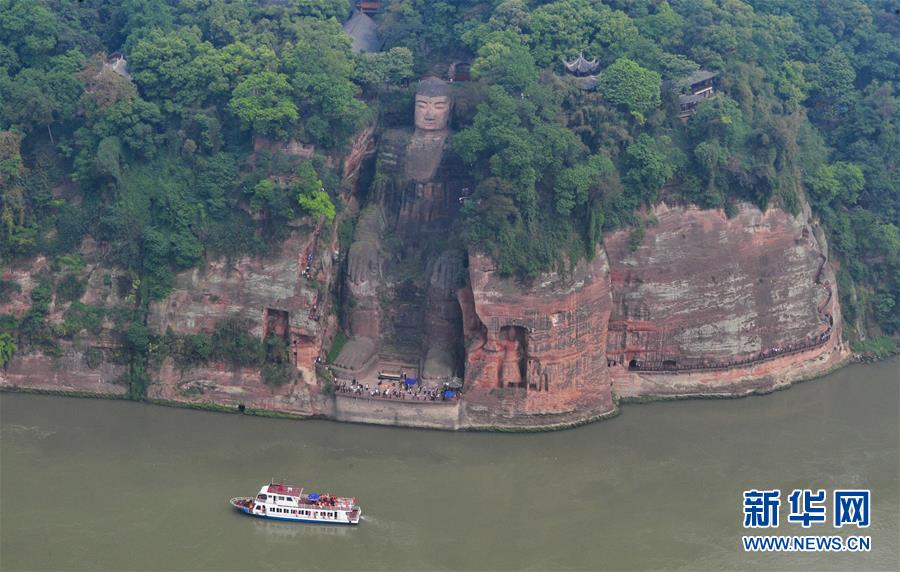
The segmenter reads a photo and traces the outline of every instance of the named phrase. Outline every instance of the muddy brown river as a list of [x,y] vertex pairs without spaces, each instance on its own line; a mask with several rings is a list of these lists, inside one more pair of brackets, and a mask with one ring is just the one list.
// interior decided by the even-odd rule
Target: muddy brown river
[[[0,394],[0,570],[427,570],[772,569],[897,570],[900,565],[900,359],[852,367],[773,395],[740,399],[625,405],[619,418],[567,431],[541,434],[450,433],[209,413],[124,402],[13,394]],[[871,526],[863,530],[832,529],[831,522],[806,529],[786,523],[787,499],[783,498],[780,527],[767,534],[871,535],[870,553],[750,554],[742,549],[742,492],[755,487],[791,492],[792,488],[871,488]],[[284,478],[320,492],[358,496],[364,512],[362,525],[353,528],[263,521],[237,514],[227,505],[229,497],[250,495],[271,478]]]

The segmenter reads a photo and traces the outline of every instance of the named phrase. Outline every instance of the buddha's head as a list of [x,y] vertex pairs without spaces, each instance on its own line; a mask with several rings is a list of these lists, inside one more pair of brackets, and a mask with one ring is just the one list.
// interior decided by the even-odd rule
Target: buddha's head
[[449,87],[447,83],[435,77],[429,77],[419,82],[416,92],[415,101],[415,127],[422,130],[435,131],[446,129],[448,124],[451,107],[451,100]]

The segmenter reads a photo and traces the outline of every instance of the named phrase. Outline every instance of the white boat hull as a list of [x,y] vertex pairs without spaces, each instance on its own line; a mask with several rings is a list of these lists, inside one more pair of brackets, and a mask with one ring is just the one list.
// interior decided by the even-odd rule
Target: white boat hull
[[[289,508],[273,507],[257,503],[250,497],[239,497],[231,499],[230,504],[241,513],[263,519],[305,523],[340,525],[358,525],[361,519],[361,511],[358,507],[351,510],[338,510],[332,507],[311,507]],[[275,512],[276,508],[284,512]]]

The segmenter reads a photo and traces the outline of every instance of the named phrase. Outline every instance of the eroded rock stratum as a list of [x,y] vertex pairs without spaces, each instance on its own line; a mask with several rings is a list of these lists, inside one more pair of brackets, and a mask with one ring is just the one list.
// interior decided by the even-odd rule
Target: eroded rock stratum
[[[452,428],[533,428],[578,423],[615,411],[617,398],[735,395],[766,391],[827,371],[848,356],[840,340],[840,312],[825,248],[808,220],[773,208],[764,213],[747,204],[731,219],[719,211],[661,205],[654,210],[643,241],[632,251],[626,231],[609,235],[593,260],[580,262],[569,274],[545,275],[528,287],[497,274],[489,257],[470,251],[463,284],[455,290],[458,311],[444,302],[451,280],[442,279],[439,264],[423,294],[429,309],[423,313],[422,331],[448,341],[448,323],[458,322],[463,346],[463,388],[460,399],[447,404],[395,403],[322,395],[313,368],[336,323],[318,283],[331,284],[336,278],[333,260],[333,237],[296,231],[273,256],[260,260],[221,261],[179,275],[175,292],[153,307],[149,324],[162,335],[167,329],[182,334],[209,330],[217,318],[236,312],[251,318],[258,334],[287,335],[298,374],[297,382],[274,390],[262,384],[258,370],[235,370],[221,363],[181,370],[167,359],[156,372],[148,396],[173,401],[196,401],[369,422]],[[52,358],[38,352],[18,353],[0,377],[3,386],[120,395],[124,388],[113,383],[123,367],[109,362],[93,370],[85,365],[84,352],[92,347],[111,352],[116,340],[106,334],[65,343],[63,354]],[[377,312],[378,268],[367,268],[366,276],[356,276],[356,295],[371,294],[370,311],[363,304],[350,315],[377,345],[378,319],[365,319],[366,312]],[[7,270],[6,277],[20,281],[24,290],[0,308],[0,312],[25,313],[33,268]],[[84,297],[98,303],[117,299],[113,289],[96,277]],[[302,275],[311,251],[316,269],[312,280]],[[421,348],[423,369],[430,344],[425,334]]]

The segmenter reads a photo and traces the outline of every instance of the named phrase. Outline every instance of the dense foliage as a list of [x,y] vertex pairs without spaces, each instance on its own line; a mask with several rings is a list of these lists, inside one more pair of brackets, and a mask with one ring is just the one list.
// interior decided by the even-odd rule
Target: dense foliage
[[[148,303],[169,293],[176,272],[198,265],[209,255],[261,254],[286,234],[289,222],[306,214],[330,223],[337,215],[335,174],[327,168],[323,153],[339,153],[359,126],[409,93],[392,88],[451,61],[472,61],[472,75],[482,87],[476,108],[458,118],[454,145],[479,181],[464,211],[464,240],[494,255],[502,271],[527,279],[594,253],[603,231],[631,226],[636,241],[642,234],[640,209],[662,199],[732,210],[738,200],[798,212],[804,192],[826,227],[840,264],[839,287],[847,318],[890,335],[900,331],[900,260],[897,87],[900,71],[900,21],[890,0],[853,0],[811,3],[799,0],[555,0],[387,0],[377,19],[385,46],[381,54],[353,54],[339,24],[347,17],[347,1],[138,0],[104,1],[0,0],[0,264],[44,254],[53,271],[35,278],[31,310],[20,320],[0,315],[0,359],[24,344],[54,351],[54,339],[94,330],[111,319],[122,336],[133,377],[139,380],[154,343],[143,324]],[[122,269],[128,283],[117,285],[130,308],[114,316],[78,302],[86,288],[77,254],[88,236],[99,246],[105,263]],[[718,97],[701,103],[686,124],[677,119],[675,88],[684,77],[700,68],[716,72]],[[581,52],[598,62],[596,89],[588,90],[561,65]],[[308,161],[268,151],[290,140],[316,145],[317,154]],[[65,324],[50,327],[45,318],[52,297],[69,307]],[[187,361],[210,355],[206,340],[184,341]],[[126,56],[130,78],[113,71],[107,57],[117,51]],[[0,282],[0,298],[17,287]]]

